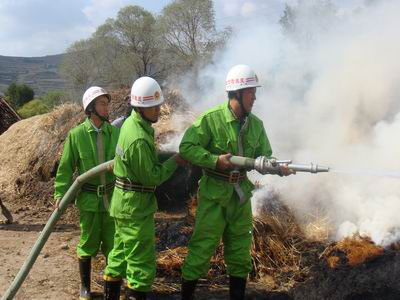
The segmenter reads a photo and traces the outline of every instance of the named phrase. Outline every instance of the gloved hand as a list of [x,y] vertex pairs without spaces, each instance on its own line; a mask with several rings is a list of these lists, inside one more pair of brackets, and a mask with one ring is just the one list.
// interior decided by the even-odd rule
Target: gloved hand
[[293,169],[288,168],[288,164],[280,164],[279,167],[279,175],[282,176],[288,176],[294,174],[296,174],[296,171],[292,170]]
[[222,170],[230,170],[234,169],[234,165],[231,163],[230,158],[231,156],[232,158],[232,154],[228,153],[228,154],[219,155],[217,163],[217,169]]

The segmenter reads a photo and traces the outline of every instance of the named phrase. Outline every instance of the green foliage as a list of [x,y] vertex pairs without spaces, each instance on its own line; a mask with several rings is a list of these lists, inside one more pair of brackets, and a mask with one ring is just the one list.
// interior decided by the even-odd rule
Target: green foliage
[[54,91],[50,91],[40,99],[42,102],[44,104],[50,109],[64,102],[66,97],[64,92],[55,90]]
[[215,29],[215,15],[212,0],[175,0],[164,8],[160,16],[155,16],[140,6],[127,6],[121,9],[115,19],[111,18],[97,28],[96,32],[88,39],[75,42],[68,49],[61,67],[61,73],[76,89],[81,91],[92,85],[115,86],[129,87],[135,78],[142,76],[150,76],[160,81],[172,75],[180,76],[185,71],[195,71],[201,66],[210,62],[216,50],[224,46],[231,33],[229,29],[220,32]]
[[33,89],[28,86],[24,84],[18,84],[14,82],[8,86],[5,95],[8,101],[14,108],[18,108],[30,101],[34,98],[34,93]]
[[216,33],[214,12],[213,5],[211,0],[175,0],[164,8],[161,15],[160,22],[163,38],[171,52],[177,56],[184,65],[193,66],[195,62],[209,55],[212,50],[217,38]]
[[68,48],[63,61],[60,67],[60,74],[77,89],[82,90],[90,86],[95,82],[99,82],[101,79],[101,72],[100,68],[102,64],[99,57],[99,52],[94,41],[90,38],[85,40],[80,40],[74,43]]
[[162,65],[159,59],[160,48],[159,45],[160,40],[156,26],[156,20],[151,13],[139,6],[128,6],[121,9],[118,14],[116,19],[108,19],[106,23],[98,28],[93,38],[99,41],[99,44],[108,45],[102,48],[103,53],[107,53],[103,60],[107,82],[111,82],[115,85],[121,85],[130,86],[133,78],[147,75],[157,79],[162,72]]
[[41,114],[46,113],[50,110],[49,109],[41,100],[37,99],[35,99],[25,104],[19,109],[17,111],[21,117],[26,118]]

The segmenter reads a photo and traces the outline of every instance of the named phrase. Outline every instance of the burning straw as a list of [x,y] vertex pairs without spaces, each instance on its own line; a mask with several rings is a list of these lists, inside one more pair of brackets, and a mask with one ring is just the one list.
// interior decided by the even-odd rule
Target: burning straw
[[373,259],[384,254],[384,248],[376,245],[368,238],[359,236],[356,235],[350,238],[346,238],[326,248],[324,252],[320,256],[320,258],[325,258],[327,263],[330,268],[336,268],[342,265],[356,266]]

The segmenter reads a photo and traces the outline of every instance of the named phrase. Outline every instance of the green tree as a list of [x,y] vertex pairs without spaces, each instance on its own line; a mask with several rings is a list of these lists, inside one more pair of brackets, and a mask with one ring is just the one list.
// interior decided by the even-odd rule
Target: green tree
[[82,90],[93,84],[108,86],[130,86],[133,79],[142,76],[150,76],[160,81],[172,74],[181,75],[183,72],[210,62],[215,50],[224,46],[226,40],[230,34],[230,29],[218,32],[215,27],[214,9],[211,0],[176,0],[164,8],[161,16],[156,17],[146,10],[139,6],[128,6],[121,9],[115,19],[111,18],[97,28],[96,32],[88,39],[76,42],[69,47],[61,68],[61,74],[78,90]]
[[162,36],[167,48],[166,53],[173,58],[174,65],[178,68],[178,72],[187,70],[199,65],[210,63],[213,54],[217,48],[223,46],[226,40],[230,35],[230,29],[225,29],[224,31],[218,32],[215,25],[215,14],[212,0],[175,0],[163,9],[159,22],[160,29]]
[[66,96],[64,92],[57,90],[53,90],[55,91],[49,91],[46,95],[42,96],[40,100],[41,100],[43,104],[44,104],[50,109],[51,109],[56,106],[61,104],[62,103],[66,100]]
[[61,75],[69,82],[70,82],[75,89],[80,90],[84,90],[95,83],[100,84],[102,81],[103,67],[101,51],[97,45],[97,40],[92,38],[84,39],[73,43],[67,50],[60,68]]
[[24,84],[18,84],[14,82],[8,86],[8,87],[5,93],[5,97],[6,96],[8,101],[14,108],[18,108],[20,107],[34,98],[34,93],[33,89],[28,86]]
[[106,23],[98,28],[93,37],[102,42],[103,45],[108,45],[102,50],[111,55],[104,55],[104,61],[110,82],[115,77],[130,86],[133,77],[150,76],[157,79],[161,78],[164,70],[163,65],[160,60],[160,39],[156,24],[156,20],[151,13],[139,6],[128,6],[123,8],[119,11],[116,19],[108,19]]
[[41,114],[46,113],[50,110],[49,109],[41,100],[37,99],[35,99],[25,104],[19,109],[17,111],[20,116],[24,118],[28,118],[37,115]]

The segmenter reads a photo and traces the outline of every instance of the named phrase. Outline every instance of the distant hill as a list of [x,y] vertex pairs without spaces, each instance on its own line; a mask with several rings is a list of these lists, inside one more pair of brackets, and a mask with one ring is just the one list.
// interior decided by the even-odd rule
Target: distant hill
[[4,94],[9,84],[14,81],[20,84],[25,84],[33,88],[36,96],[42,95],[46,93],[50,90],[63,89],[67,89],[67,83],[59,76],[59,67],[62,61],[64,54],[60,54],[58,55],[52,55],[40,57],[24,57],[0,56],[0,94]]

